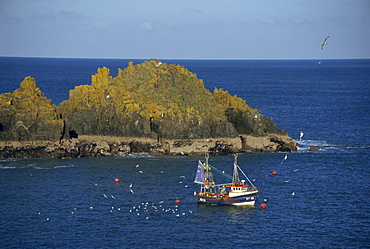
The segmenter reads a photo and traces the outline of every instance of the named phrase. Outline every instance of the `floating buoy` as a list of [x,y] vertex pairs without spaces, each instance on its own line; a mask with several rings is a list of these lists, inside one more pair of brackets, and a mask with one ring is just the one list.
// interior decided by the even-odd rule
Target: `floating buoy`
[[266,209],[266,204],[265,203],[261,203],[260,206],[261,209]]
[[176,199],[175,202],[176,204],[180,204],[181,201],[178,199]]
[[115,183],[119,183],[120,181],[120,179],[119,178],[115,178],[114,181]]
[[277,172],[276,171],[272,171],[272,175],[277,175]]

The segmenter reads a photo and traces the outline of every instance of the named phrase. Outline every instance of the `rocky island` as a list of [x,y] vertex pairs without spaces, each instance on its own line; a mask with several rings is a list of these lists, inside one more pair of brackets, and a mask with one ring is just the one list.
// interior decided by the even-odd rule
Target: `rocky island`
[[42,158],[46,157],[63,158],[110,156],[132,153],[145,153],[165,155],[186,155],[203,154],[207,151],[214,155],[227,154],[245,151],[262,152],[288,152],[296,150],[297,143],[290,138],[285,130],[279,129],[272,119],[264,117],[261,111],[248,106],[245,100],[231,95],[223,89],[215,89],[211,92],[205,88],[202,80],[197,78],[197,75],[178,65],[163,63],[158,60],[149,60],[135,66],[131,61],[124,70],[118,69],[117,77],[113,78],[108,67],[99,68],[92,78],[91,85],[77,86],[69,92],[69,99],[56,106],[37,87],[35,79],[27,77],[20,83],[20,87],[12,93],[0,94],[0,158]]

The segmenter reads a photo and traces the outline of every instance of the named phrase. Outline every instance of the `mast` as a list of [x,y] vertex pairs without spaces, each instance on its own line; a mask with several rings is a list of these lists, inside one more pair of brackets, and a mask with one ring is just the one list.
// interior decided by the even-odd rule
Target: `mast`
[[207,152],[205,155],[206,162],[204,163],[203,164],[204,169],[205,173],[205,183],[209,184],[214,185],[214,183],[213,174],[212,174],[210,165],[208,163],[209,155]]
[[236,153],[234,156],[234,169],[233,176],[232,180],[233,184],[238,184],[240,183],[240,179],[238,170],[237,159],[238,155]]

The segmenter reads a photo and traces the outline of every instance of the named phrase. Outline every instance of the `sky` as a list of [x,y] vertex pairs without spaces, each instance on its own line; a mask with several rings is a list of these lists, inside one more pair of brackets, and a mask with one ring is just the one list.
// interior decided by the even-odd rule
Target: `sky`
[[[0,56],[25,57],[88,58],[147,59],[153,58],[160,59],[347,59],[370,58],[370,0],[103,0],[0,0]],[[322,51],[320,46],[326,36],[330,36],[327,44]]]

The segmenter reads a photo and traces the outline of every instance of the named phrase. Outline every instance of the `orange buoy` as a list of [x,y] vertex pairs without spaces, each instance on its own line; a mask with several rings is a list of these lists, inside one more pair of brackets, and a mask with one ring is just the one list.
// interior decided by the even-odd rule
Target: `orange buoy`
[[176,204],[180,204],[181,201],[178,199],[176,199],[175,202]]
[[265,203],[261,203],[260,206],[261,209],[266,209],[266,204]]
[[120,179],[119,178],[115,178],[114,181],[115,183],[119,183],[120,181]]
[[272,171],[272,175],[277,175],[277,172],[276,171]]

